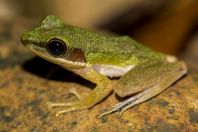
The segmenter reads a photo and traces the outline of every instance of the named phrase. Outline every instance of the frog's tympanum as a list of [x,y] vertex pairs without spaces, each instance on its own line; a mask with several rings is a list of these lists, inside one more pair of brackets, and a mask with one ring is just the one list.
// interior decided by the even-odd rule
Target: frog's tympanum
[[[96,84],[95,88],[88,96],[83,98],[76,102],[58,103],[49,103],[50,107],[55,107],[59,106],[65,108],[61,111],[57,112],[57,116],[64,113],[91,108],[92,107],[101,101],[113,91],[120,97],[129,97],[128,99],[113,106],[109,111],[102,113],[99,117],[103,116],[112,112],[119,111],[121,113],[127,109],[143,102],[159,94],[187,73],[187,69],[185,63],[176,59],[176,57],[170,55],[166,55],[152,50],[142,45],[142,44],[127,36],[119,36],[105,35],[82,28],[63,24],[61,20],[55,16],[48,16],[32,31],[26,32],[22,35],[21,40],[25,47],[37,55],[46,60],[56,64],[74,73],[91,82]],[[116,83],[112,83],[111,78],[120,78]]]

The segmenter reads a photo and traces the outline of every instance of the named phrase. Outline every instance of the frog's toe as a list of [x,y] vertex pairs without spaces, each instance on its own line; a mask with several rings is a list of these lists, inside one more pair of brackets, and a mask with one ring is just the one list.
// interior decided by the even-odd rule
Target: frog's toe
[[47,103],[48,107],[52,108],[53,107],[67,107],[62,110],[57,112],[56,115],[57,116],[59,116],[61,114],[68,113],[69,112],[81,110],[89,108],[89,105],[87,105],[83,103],[80,101],[76,102],[72,102],[64,103],[53,103],[49,102]]
[[100,118],[104,116],[117,111],[117,109],[113,108],[109,110],[105,112],[104,112],[97,117]]
[[70,108],[67,108],[63,110],[57,112],[56,115],[57,117],[62,114],[68,113],[69,112],[77,110],[73,107],[68,107]]
[[114,112],[119,111],[121,110],[123,105],[121,107],[120,105],[122,104],[119,104],[121,103],[117,104],[111,108],[111,109],[107,111],[102,113],[103,114],[100,114],[98,118],[100,118],[106,115],[110,114]]
[[71,105],[75,104],[75,102],[61,103],[57,103],[47,102],[47,106],[50,108],[57,107],[64,107],[73,106]]

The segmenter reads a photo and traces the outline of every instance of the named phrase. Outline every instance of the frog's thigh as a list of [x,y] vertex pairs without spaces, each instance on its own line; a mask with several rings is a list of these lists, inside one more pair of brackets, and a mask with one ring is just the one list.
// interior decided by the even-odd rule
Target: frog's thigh
[[114,91],[121,97],[122,97],[133,94],[139,92],[140,92],[155,86],[156,85],[161,84],[158,86],[160,90],[159,89],[158,93],[169,86],[173,83],[183,75],[185,74],[187,70],[186,65],[182,62],[175,62],[173,63],[158,63],[151,65],[148,66],[144,65],[136,67],[130,71],[120,78],[120,79],[114,88]]

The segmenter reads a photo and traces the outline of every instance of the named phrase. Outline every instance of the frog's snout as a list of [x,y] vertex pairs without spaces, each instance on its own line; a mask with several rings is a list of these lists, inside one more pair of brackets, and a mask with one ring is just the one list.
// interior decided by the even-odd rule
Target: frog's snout
[[30,36],[29,34],[25,32],[26,33],[23,33],[21,37],[21,42],[24,44],[22,45],[26,45],[24,46],[28,45]]
[[26,46],[31,43],[31,34],[28,32],[24,32],[21,36],[21,42],[22,42],[24,46]]

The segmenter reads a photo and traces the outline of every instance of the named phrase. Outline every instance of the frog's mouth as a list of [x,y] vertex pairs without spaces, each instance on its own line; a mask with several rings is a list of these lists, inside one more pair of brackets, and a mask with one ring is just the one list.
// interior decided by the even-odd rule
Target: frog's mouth
[[67,69],[67,68],[71,68],[75,69],[88,67],[91,65],[89,65],[84,62],[74,61],[70,58],[66,57],[68,56],[59,57],[55,57],[49,54],[47,50],[45,49],[47,48],[37,46],[33,44],[28,44],[26,45],[27,49],[28,49],[35,54],[40,57],[46,60],[61,66]]

